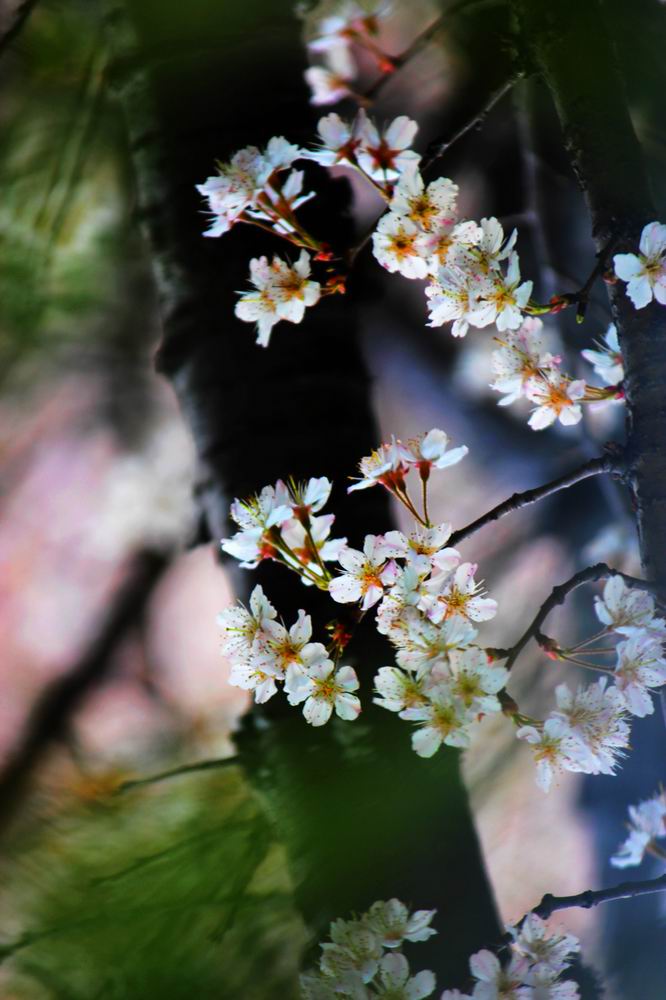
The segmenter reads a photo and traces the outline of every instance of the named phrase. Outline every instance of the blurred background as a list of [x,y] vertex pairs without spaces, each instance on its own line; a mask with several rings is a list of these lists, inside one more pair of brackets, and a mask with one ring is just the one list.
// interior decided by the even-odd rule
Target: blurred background
[[[98,5],[86,0],[51,0],[25,5],[0,4],[0,507],[0,827],[4,848],[0,902],[0,995],[6,1000],[49,997],[252,997],[291,995],[306,930],[291,901],[286,864],[239,772],[212,767],[118,794],[121,782],[229,755],[247,696],[228,684],[228,666],[219,654],[215,615],[234,600],[234,578],[218,560],[216,544],[199,544],[194,447],[170,386],[152,367],[161,332],[149,256],[139,230],[129,151],[121,111],[109,91],[104,33]],[[520,405],[500,410],[490,389],[492,334],[473,330],[464,341],[453,341],[446,329],[428,330],[421,284],[384,275],[367,252],[361,264],[363,342],[381,434],[405,437],[436,425],[470,448],[470,457],[437,480],[432,506],[437,518],[460,526],[512,493],[574,468],[624,432],[622,404],[588,409],[577,427],[532,433]],[[546,893],[567,894],[619,880],[606,861],[623,838],[626,806],[652,794],[666,774],[666,729],[659,713],[635,723],[633,751],[617,778],[563,775],[547,798],[535,786],[531,757],[504,720],[485,720],[463,764],[484,851],[503,920],[516,920]],[[580,287],[594,262],[588,218],[560,145],[556,119],[538,83],[523,83],[445,157],[441,171],[460,185],[463,216],[498,215],[507,229],[517,224],[523,274],[534,279],[539,298]],[[510,645],[554,584],[600,558],[631,573],[641,572],[628,499],[620,485],[598,479],[504,520],[460,546],[476,562],[501,612],[483,633],[487,645]],[[664,900],[657,896],[588,911],[566,910],[557,921],[581,935],[586,959],[606,980],[610,1000],[663,997]],[[456,25],[444,29],[382,89],[377,116],[410,115],[420,121],[419,151],[437,134],[443,105],[461,115],[495,43],[490,28],[477,65]],[[638,0],[628,13],[620,1],[606,4],[626,67],[632,108],[664,216],[664,8],[654,0]],[[566,314],[547,325],[547,337],[574,377],[593,377],[579,352],[602,336],[610,319],[602,287],[582,329]],[[556,685],[576,673],[527,650],[516,669],[512,692],[529,712],[547,712]],[[398,0],[382,31],[385,51],[399,53],[440,11],[426,0],[400,7]],[[549,622],[549,632],[565,638],[592,630],[593,588]],[[359,232],[382,210],[380,204],[355,185],[354,213]],[[292,350],[302,331],[278,327],[274,349]],[[23,7],[35,7],[17,32]],[[361,455],[349,454],[349,475]]]

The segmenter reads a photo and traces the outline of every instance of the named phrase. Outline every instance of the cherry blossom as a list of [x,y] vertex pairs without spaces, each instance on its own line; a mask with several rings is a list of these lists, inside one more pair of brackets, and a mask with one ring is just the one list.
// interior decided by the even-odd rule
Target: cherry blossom
[[448,178],[439,178],[426,186],[422,176],[415,165],[412,169],[405,170],[394,188],[389,207],[392,214],[406,218],[422,231],[430,232],[442,225],[455,222],[455,209],[458,190],[458,186]]
[[354,65],[350,63],[344,48],[338,47],[328,50],[325,54],[325,66],[312,66],[305,70],[304,77],[311,90],[310,103],[315,106],[323,106],[337,103],[353,94],[350,84],[355,75]]
[[347,665],[336,669],[332,661],[319,657],[317,661],[308,666],[307,672],[293,672],[289,687],[289,700],[291,704],[299,704],[304,701],[303,714],[307,722],[316,727],[323,725],[329,720],[334,710],[341,719],[352,721],[357,718],[361,710],[361,705],[358,697],[352,693],[360,687],[355,671]]
[[292,518],[292,511],[287,490],[284,484],[279,480],[275,487],[268,486],[263,488],[260,494],[247,500],[234,500],[230,509],[231,517],[242,530],[230,538],[221,540],[222,551],[240,560],[244,568],[255,568],[262,559],[275,557],[277,553],[275,545],[275,536],[272,529],[276,529]]
[[373,904],[367,914],[365,922],[370,929],[378,935],[383,947],[391,949],[400,947],[404,941],[415,943],[427,940],[438,932],[429,925],[436,914],[436,910],[419,910],[410,914],[408,907],[398,899],[394,898],[386,902],[378,901]]
[[508,266],[505,276],[500,271],[491,273],[489,286],[483,288],[480,298],[473,310],[473,317],[470,321],[477,327],[483,327],[494,323],[499,331],[518,329],[523,322],[523,311],[529,302],[533,285],[532,281],[521,282],[519,259],[517,254],[512,252],[509,257]]
[[474,310],[477,302],[478,288],[474,286],[472,277],[460,268],[445,266],[439,269],[436,277],[426,289],[426,295],[428,299],[429,326],[436,327],[452,321],[451,333],[457,337],[464,337],[474,316]]
[[[478,566],[471,563],[463,563],[455,569],[453,573],[446,571],[434,577],[426,585],[428,596],[421,601],[421,606],[431,621],[437,624],[445,618],[454,615],[460,615],[475,622],[487,621],[494,617],[497,611],[497,602],[493,599],[483,597],[483,589],[481,584],[477,584],[474,578]],[[437,555],[434,560],[437,567]]]
[[476,647],[463,650],[451,650],[447,665],[434,666],[432,674],[434,680],[449,675],[451,693],[468,708],[478,713],[501,711],[501,707],[497,695],[504,687],[509,675],[506,669],[489,661],[485,651]]
[[656,623],[657,628],[664,626],[662,619],[655,619],[655,607],[653,597],[647,592],[627,585],[619,574],[610,577],[604,586],[603,597],[595,596],[595,611],[601,623],[624,635],[630,635],[648,629]]
[[551,717],[565,723],[567,733],[579,743],[585,773],[613,774],[624,749],[628,748],[630,732],[626,719],[626,710],[622,696],[614,686],[607,688],[608,678],[602,677],[595,684],[579,687],[574,695],[566,684],[559,685],[556,690],[557,710],[551,713]]
[[344,120],[336,113],[331,113],[319,119],[318,128],[318,134],[321,141],[319,148],[313,151],[303,151],[303,156],[318,163],[322,166],[329,167],[338,164],[354,165],[355,161],[355,152],[360,142],[356,135],[356,121],[348,122]]
[[367,610],[380,600],[386,587],[395,582],[398,570],[392,556],[396,549],[381,536],[368,535],[365,539],[362,552],[351,548],[346,549],[340,554],[339,562],[347,572],[333,579],[329,585],[329,592],[334,600],[340,603],[353,603],[362,600],[362,610]]
[[666,837],[666,795],[662,791],[649,799],[634,805],[629,805],[629,834],[614,856],[609,860],[614,867],[621,868],[635,866],[641,863],[647,849],[655,839]]
[[470,969],[472,974],[477,981],[473,994],[474,1000],[529,1000],[531,994],[524,984],[524,977],[528,967],[527,961],[521,957],[514,956],[507,967],[503,967],[494,953],[485,949],[476,953],[470,957]]
[[432,995],[436,987],[435,975],[430,970],[424,970],[411,977],[408,960],[400,953],[389,953],[381,959],[379,969],[379,981],[376,995],[391,1000],[421,1000]]
[[424,678],[415,677],[396,667],[386,666],[379,669],[374,679],[375,691],[380,696],[373,699],[376,705],[396,713],[402,713],[406,709],[427,704]]
[[555,369],[551,368],[529,379],[526,386],[525,393],[530,401],[537,404],[530,417],[528,423],[535,430],[541,430],[552,425],[557,419],[566,426],[578,423],[582,416],[580,402],[586,394],[586,384],[584,380],[571,380]]
[[632,714],[642,717],[652,713],[654,709],[650,689],[666,684],[666,665],[661,644],[657,638],[639,632],[617,646],[617,661],[614,671],[614,678],[617,688],[621,692],[625,705]]
[[421,256],[417,242],[420,231],[417,225],[407,218],[389,213],[381,218],[373,235],[373,254],[382,267],[392,273],[398,272],[408,279],[423,279],[427,277],[428,267],[426,260]]
[[529,961],[530,965],[553,976],[558,976],[571,965],[570,957],[580,952],[580,943],[573,934],[553,934],[549,932],[546,922],[534,913],[529,913],[518,928],[508,928],[514,939],[513,947]]
[[456,698],[447,684],[439,684],[428,691],[428,702],[424,705],[419,705],[407,708],[400,714],[403,719],[422,723],[412,737],[412,747],[420,757],[432,757],[443,743],[450,746],[461,747],[469,747],[470,737],[469,727],[475,716],[468,710],[460,699]]
[[626,290],[636,309],[645,308],[653,299],[666,306],[666,226],[655,221],[645,226],[642,231],[639,246],[639,254],[616,254],[613,259],[616,276],[627,283]]
[[586,349],[581,352],[583,358],[592,365],[596,373],[606,385],[616,385],[624,379],[624,371],[623,358],[620,350],[617,332],[615,324],[611,323],[608,327],[603,337],[603,343],[598,344],[598,350]]
[[292,266],[275,255],[270,263],[266,257],[252,259],[250,263],[250,279],[254,287],[252,291],[242,294],[235,308],[235,315],[244,322],[255,322],[257,326],[257,344],[267,348],[273,326],[282,319],[297,324],[303,320],[306,308],[315,305],[319,300],[322,288],[318,282],[310,280],[310,255],[303,249],[298,259]]
[[357,153],[357,160],[362,170],[371,178],[380,183],[394,181],[406,170],[414,168],[420,160],[420,155],[409,148],[418,130],[418,124],[406,116],[399,116],[381,130],[360,110],[358,118],[357,135],[360,141]]
[[567,722],[557,718],[549,718],[540,728],[530,725],[520,727],[516,734],[519,739],[523,739],[532,746],[537,770],[537,785],[545,792],[549,791],[555,773],[563,769],[577,771],[583,770],[580,745],[569,733]]
[[408,441],[405,447],[405,458],[408,464],[414,465],[419,471],[421,478],[427,479],[432,469],[442,469],[458,463],[468,452],[468,448],[463,446],[447,451],[449,440],[448,436],[444,431],[434,427],[430,431]]
[[506,332],[502,338],[496,338],[500,347],[493,352],[491,359],[495,379],[490,388],[505,394],[497,405],[504,406],[509,405],[525,394],[531,379],[547,376],[548,371],[555,371],[560,359],[545,351],[541,338],[543,324],[541,320],[535,317],[527,317],[518,330]]
[[261,586],[256,585],[250,595],[249,610],[242,605],[237,605],[226,609],[219,613],[217,621],[222,633],[222,650],[224,654],[244,658],[251,656],[257,637],[264,634],[267,626],[277,615],[276,610],[267,598]]
[[478,633],[468,620],[459,615],[452,616],[435,625],[427,619],[419,615],[408,622],[407,628],[397,635],[389,633],[391,640],[398,648],[397,661],[399,665],[409,670],[416,671],[430,670],[437,662],[448,661],[451,651],[468,647],[476,638]]

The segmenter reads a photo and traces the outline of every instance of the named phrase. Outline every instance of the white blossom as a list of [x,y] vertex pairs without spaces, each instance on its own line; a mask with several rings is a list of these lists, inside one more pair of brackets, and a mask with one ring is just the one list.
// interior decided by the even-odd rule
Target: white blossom
[[645,308],[653,299],[666,306],[666,226],[655,221],[645,226],[642,232],[639,245],[639,254],[618,254],[614,256],[615,275],[628,284],[626,290],[636,309]]
[[415,167],[404,172],[395,186],[389,206],[391,213],[407,219],[422,231],[430,232],[443,225],[455,223],[455,209],[458,190],[458,186],[448,178],[439,178],[426,186],[420,171]]
[[535,430],[540,430],[552,425],[557,419],[566,426],[578,423],[582,416],[580,401],[586,393],[586,384],[584,380],[570,380],[560,372],[552,368],[529,379],[524,392],[530,401],[536,404],[528,423]]
[[406,462],[407,456],[401,442],[397,440],[392,436],[390,444],[382,444],[369,456],[362,458],[359,464],[360,479],[347,489],[349,493],[376,485],[381,484],[392,490],[396,485],[400,488],[404,487],[404,476],[408,470]]
[[407,709],[426,704],[425,681],[423,677],[416,677],[397,667],[386,666],[379,669],[374,679],[375,691],[380,696],[373,699],[374,703],[392,712],[401,713]]
[[600,621],[605,625],[621,634],[629,636],[635,633],[653,629],[658,631],[664,627],[664,621],[655,618],[654,600],[648,592],[634,587],[628,587],[620,574],[613,574],[604,585],[603,597],[595,596],[595,611]]
[[666,796],[663,791],[649,799],[634,805],[630,805],[628,809],[630,819],[628,836],[610,861],[614,867],[623,868],[641,864],[646,850],[653,840],[666,836]]
[[428,267],[426,259],[421,256],[418,244],[419,228],[409,219],[392,213],[388,213],[381,218],[373,235],[373,254],[382,267],[392,273],[399,272],[405,277],[411,279],[423,279],[427,277]]
[[378,602],[383,594],[385,588],[395,582],[398,570],[392,556],[395,549],[381,536],[369,535],[365,537],[363,552],[348,547],[340,553],[339,562],[347,572],[333,579],[329,585],[329,592],[334,600],[340,603],[351,603],[362,601],[362,610],[366,610]]
[[617,645],[617,662],[614,669],[614,680],[628,710],[634,715],[642,717],[652,713],[654,709],[650,690],[666,683],[666,665],[661,644],[658,639],[649,635],[639,633],[633,635],[627,640]]
[[320,143],[318,150],[303,152],[304,157],[312,160],[323,166],[329,167],[338,164],[353,164],[355,160],[355,151],[360,141],[356,136],[356,121],[348,122],[335,113],[330,113],[320,119],[318,125],[318,132]]
[[249,610],[240,604],[226,609],[219,613],[217,621],[222,633],[221,651],[226,655],[247,660],[253,651],[257,637],[264,634],[266,627],[277,615],[276,610],[266,597],[261,586],[256,585],[250,595]]
[[420,155],[409,148],[418,130],[418,124],[405,116],[399,116],[380,131],[361,109],[358,118],[357,136],[360,142],[357,152],[357,160],[362,170],[375,181],[382,183],[394,181],[406,170],[411,169],[420,162]]
[[263,488],[261,493],[247,500],[234,500],[230,509],[231,517],[241,530],[228,539],[222,539],[221,546],[223,551],[240,560],[243,568],[255,568],[262,559],[273,557],[276,552],[272,529],[277,529],[293,517],[288,492],[283,482],[279,480],[275,487],[269,486]]
[[312,66],[305,70],[304,77],[311,90],[310,103],[315,106],[323,106],[337,103],[353,93],[350,84],[355,75],[354,66],[350,62],[343,47],[330,48],[324,55],[325,66]]
[[503,967],[494,953],[485,949],[473,954],[470,958],[470,969],[472,974],[477,981],[473,993],[474,1000],[529,1000],[530,994],[524,986],[524,975],[528,967],[525,959],[514,956],[507,967]]
[[518,928],[508,928],[514,940],[513,947],[529,961],[531,967],[541,973],[548,973],[551,977],[560,975],[571,963],[571,957],[580,951],[580,942],[573,934],[554,934],[549,932],[546,922],[534,913],[529,913]]
[[404,447],[406,462],[416,467],[422,478],[427,478],[431,469],[442,469],[458,463],[468,452],[468,447],[462,446],[447,451],[449,441],[448,434],[436,427],[427,432],[409,440]]
[[579,743],[569,733],[567,725],[562,719],[551,717],[539,728],[532,726],[523,726],[518,729],[516,735],[518,739],[523,739],[532,746],[537,770],[537,784],[545,792],[549,791],[555,773],[563,769],[577,771],[582,770],[581,761],[582,754]]
[[623,357],[620,350],[616,326],[611,323],[608,327],[603,337],[603,343],[598,344],[598,350],[586,349],[581,352],[582,356],[593,366],[594,370],[606,385],[616,385],[623,381],[624,375]]
[[482,290],[481,297],[473,310],[470,322],[477,327],[483,327],[494,323],[499,331],[518,329],[523,322],[523,311],[528,304],[532,291],[533,281],[521,282],[519,259],[517,253],[510,253],[506,276],[499,271],[492,271],[489,277],[490,284]]
[[319,300],[322,288],[318,282],[310,280],[310,255],[303,249],[298,259],[292,266],[275,255],[270,263],[266,257],[252,259],[250,263],[250,280],[254,287],[252,291],[242,294],[235,308],[235,315],[244,322],[255,322],[257,329],[257,344],[267,347],[273,326],[282,319],[297,324],[303,320],[306,308],[315,305]]
[[436,986],[435,975],[429,970],[424,970],[411,977],[408,960],[401,953],[389,953],[381,959],[379,969],[379,981],[376,995],[387,1000],[421,1000],[432,995]]
[[458,267],[442,266],[426,290],[428,300],[429,326],[437,327],[449,322],[453,324],[451,330],[453,336],[462,337],[467,333],[470,323],[473,323],[479,290],[479,286],[474,284],[474,279],[470,274]]
[[[472,563],[463,563],[451,573],[446,571],[425,583],[428,594],[419,605],[426,613],[429,619],[436,624],[449,616],[458,615],[476,622],[491,620],[497,612],[497,602],[493,599],[483,597],[483,585],[475,581],[477,565]],[[437,567],[438,556],[434,556],[434,562]]]
[[303,713],[307,722],[316,727],[326,724],[334,711],[343,720],[352,721],[357,718],[361,710],[361,703],[354,693],[360,686],[355,672],[349,665],[336,669],[332,661],[319,657],[305,672],[294,673],[289,692],[290,704],[299,704],[304,701]]
[[505,394],[499,401],[500,406],[507,406],[526,394],[526,389],[531,379],[551,369],[555,369],[560,359],[545,352],[540,336],[543,326],[542,321],[535,317],[527,317],[518,330],[506,332],[498,342],[501,346],[492,353],[491,362],[495,378],[490,388]]
[[394,898],[386,902],[380,901],[374,903],[366,915],[365,922],[379,937],[384,948],[399,948],[405,940],[414,943],[427,940],[438,932],[429,925],[436,914],[436,910],[419,910],[410,914],[409,909],[399,900]]
[[401,714],[402,719],[422,723],[412,737],[412,747],[419,756],[430,757],[434,755],[443,743],[450,746],[467,747],[470,741],[470,724],[474,721],[474,716],[459,699],[455,698],[447,684],[439,684],[428,691],[428,702],[424,705],[418,705],[404,710]]

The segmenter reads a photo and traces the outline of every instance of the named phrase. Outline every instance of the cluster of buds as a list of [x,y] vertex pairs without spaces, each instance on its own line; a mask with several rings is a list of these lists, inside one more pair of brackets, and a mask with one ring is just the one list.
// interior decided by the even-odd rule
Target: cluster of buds
[[[654,599],[645,591],[627,587],[621,576],[615,575],[606,583],[602,597],[597,596],[595,602],[596,613],[603,627],[599,632],[571,648],[564,650],[551,640],[547,641],[549,655],[554,659],[568,661],[604,674],[595,684],[579,686],[575,693],[565,683],[556,688],[556,707],[543,723],[515,714],[514,720],[518,726],[517,736],[531,744],[537,767],[537,783],[545,791],[549,790],[554,774],[560,770],[598,774],[613,774],[630,743],[629,716],[643,717],[653,712],[652,690],[666,684],[666,662],[663,645],[666,640],[666,622],[655,614]],[[601,654],[615,656],[614,666],[604,666],[595,661]],[[620,640],[614,645],[596,645],[608,639]]]
[[[436,911],[421,910],[411,914],[401,901],[394,899],[374,903],[367,912],[348,920],[337,919],[330,926],[330,940],[321,943],[322,954],[316,969],[301,976],[301,996],[306,1000],[334,1000],[340,998],[368,1000],[377,996],[394,1000],[422,1000],[433,995],[437,988],[435,974],[429,970],[423,970],[412,976],[408,961],[401,951],[405,942],[417,943],[428,939],[437,932],[429,925]],[[578,1000],[580,994],[574,981],[562,978],[581,945],[574,935],[549,932],[546,923],[534,913],[529,913],[517,926],[508,928],[508,960],[502,962],[494,952],[482,950],[472,955],[469,962],[473,985],[469,994],[447,989],[440,996],[440,1000],[497,1000],[501,998]]]

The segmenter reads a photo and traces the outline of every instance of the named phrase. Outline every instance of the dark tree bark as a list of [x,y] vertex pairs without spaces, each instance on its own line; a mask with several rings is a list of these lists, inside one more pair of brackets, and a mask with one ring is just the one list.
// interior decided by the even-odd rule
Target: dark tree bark
[[[229,497],[247,495],[279,477],[325,475],[336,480],[336,530],[358,546],[364,533],[386,530],[390,523],[386,500],[377,489],[347,500],[343,487],[357,460],[377,445],[377,432],[370,407],[370,381],[356,339],[355,293],[321,302],[300,327],[281,325],[267,351],[255,346],[251,329],[233,318],[234,292],[246,285],[249,257],[281,250],[279,243],[239,225],[221,240],[203,239],[201,202],[193,187],[213,172],[214,163],[246,144],[260,145],[275,133],[303,143],[313,134],[302,77],[304,56],[291,4],[255,0],[230,5],[208,0],[189,10],[186,5],[131,0],[110,12],[111,74],[126,113],[140,212],[158,277],[164,335],[158,366],[172,381],[196,442],[200,463],[199,491],[206,535],[215,541],[228,532],[227,513]],[[250,714],[238,741],[240,756],[275,817],[288,848],[302,912],[319,932],[331,918],[396,895],[420,906],[437,906],[442,937],[420,947],[422,959],[451,984],[467,980],[467,955],[500,935],[455,752],[443,751],[427,762],[411,752],[407,728],[390,714],[370,706],[369,681],[378,666],[390,661],[390,650],[369,624],[361,627],[349,652],[363,682],[366,711],[354,725],[332,723],[319,732],[307,726],[297,711]],[[316,174],[318,192],[307,222],[328,241],[344,241],[349,235],[346,186]],[[267,568],[259,577],[288,621],[304,603],[320,622],[332,616],[331,606]]]
[[[581,4],[574,0],[556,0],[546,5],[539,0],[513,0],[525,46],[549,89],[557,109],[568,153],[589,208],[593,234],[598,253],[605,253],[613,240],[612,252],[636,252],[642,227],[657,218],[641,149],[628,110],[624,84],[619,71],[603,2],[594,0]],[[627,449],[643,565],[648,578],[666,586],[666,350],[666,310],[656,302],[637,311],[626,294],[623,281],[611,287],[611,304],[625,362],[625,381],[627,401]]]

